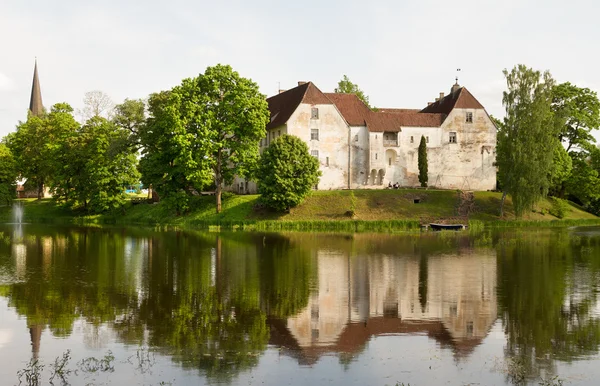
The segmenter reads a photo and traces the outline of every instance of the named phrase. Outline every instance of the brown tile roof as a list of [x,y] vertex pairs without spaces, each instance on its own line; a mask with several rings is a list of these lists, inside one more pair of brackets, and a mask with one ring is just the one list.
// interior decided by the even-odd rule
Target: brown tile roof
[[301,85],[271,97],[267,99],[267,101],[271,115],[270,123],[267,124],[267,129],[273,128],[284,124],[288,121],[290,117],[301,103],[314,104],[333,104],[311,81]]
[[415,109],[390,109],[371,111],[355,94],[331,93],[324,94],[333,102],[349,125],[354,126],[361,126],[367,124],[369,131],[375,131],[379,132],[388,131],[396,132],[400,131],[401,126],[416,127],[439,127],[445,118],[444,114],[431,114],[421,113]]
[[348,124],[352,126],[362,126],[366,124],[369,130],[373,132],[382,132],[386,131],[397,132],[401,131],[401,127],[439,127],[453,108],[470,108],[483,109],[483,107],[466,88],[462,87],[445,97],[421,110],[413,109],[383,108],[372,112],[355,94],[331,93],[322,93],[311,81],[267,99],[271,116],[271,122],[267,125],[267,129],[276,127],[285,124],[293,113],[301,103],[314,104],[334,104]]
[[377,132],[390,131],[400,131],[400,126],[409,127],[440,127],[446,116],[445,114],[433,113],[405,113],[373,112],[367,122],[368,124],[369,131]]
[[355,94],[335,93],[326,93],[325,95],[333,102],[349,125],[354,126],[364,126],[371,112],[371,111]]
[[464,86],[451,93],[421,110],[422,113],[437,113],[448,114],[455,108],[461,108],[484,109],[484,108],[476,99]]

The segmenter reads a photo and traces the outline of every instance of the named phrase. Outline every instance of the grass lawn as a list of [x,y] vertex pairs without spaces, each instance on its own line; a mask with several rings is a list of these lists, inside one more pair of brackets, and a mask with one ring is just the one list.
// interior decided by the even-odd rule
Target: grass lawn
[[[215,196],[194,197],[190,212],[179,217],[164,204],[130,203],[123,210],[100,215],[87,215],[57,206],[49,199],[38,201],[34,199],[21,200],[24,204],[24,221],[33,222],[117,223],[121,224],[168,225],[191,226],[202,224],[271,222],[302,223],[337,222],[355,220],[364,223],[414,220],[423,223],[442,221],[467,223],[470,219],[487,222],[510,221],[515,219],[511,199],[507,198],[505,204],[505,216],[502,220],[499,216],[501,193],[493,192],[475,192],[471,211],[468,217],[458,215],[461,198],[460,192],[449,190],[404,189],[394,190],[388,189],[376,190],[358,190],[328,191],[315,191],[298,207],[291,209],[289,213],[277,213],[264,209],[260,204],[259,195],[226,195],[223,199],[221,213],[215,214]],[[551,214],[553,204],[551,199],[544,199],[531,212],[526,214],[520,221],[542,221],[559,220]],[[569,205],[565,214],[564,220],[593,220],[599,218],[574,205]],[[0,207],[0,221],[11,222],[11,207]],[[352,208],[355,215],[350,215]]]

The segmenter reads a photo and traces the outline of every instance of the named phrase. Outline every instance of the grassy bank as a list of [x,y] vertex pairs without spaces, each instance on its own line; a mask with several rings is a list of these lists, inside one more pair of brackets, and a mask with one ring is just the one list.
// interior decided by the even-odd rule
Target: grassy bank
[[[380,190],[328,191],[315,191],[303,204],[287,213],[276,213],[262,208],[257,195],[229,195],[224,197],[222,214],[215,214],[215,198],[210,196],[195,198],[190,212],[182,216],[178,216],[161,203],[129,205],[117,212],[100,215],[85,215],[57,206],[50,200],[24,200],[24,222],[59,222],[158,225],[167,225],[202,228],[218,227],[251,230],[367,231],[384,231],[418,229],[421,223],[437,222],[456,223],[471,223],[473,227],[522,225],[526,226],[600,223],[600,219],[569,203],[564,209],[563,218],[559,219],[552,214],[556,205],[551,199],[540,202],[532,212],[515,222],[511,199],[506,199],[504,219],[499,217],[501,194],[494,192],[475,192],[466,203],[464,195],[457,191],[408,189],[394,190]],[[0,221],[11,222],[11,209],[3,206],[0,210]]]

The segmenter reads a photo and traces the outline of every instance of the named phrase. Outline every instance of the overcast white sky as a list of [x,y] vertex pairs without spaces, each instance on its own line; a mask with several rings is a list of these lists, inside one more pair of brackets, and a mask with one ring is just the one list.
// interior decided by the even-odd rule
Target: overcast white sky
[[294,87],[298,80],[311,80],[323,91],[332,91],[344,73],[365,91],[374,105],[381,107],[423,108],[442,91],[447,93],[453,83],[457,68],[461,68],[459,83],[467,87],[492,115],[502,116],[501,94],[504,88],[503,69],[522,63],[540,70],[548,69],[559,82],[568,81],[600,92],[600,28],[598,24],[600,2],[592,0],[512,0],[490,1],[480,0],[346,1],[180,1],[131,1],[117,0],[89,1],[0,0],[0,137],[13,130],[18,121],[25,119],[29,101],[34,60],[37,55],[44,106],[48,108],[54,103],[66,101],[76,108],[81,108],[84,92],[101,89],[118,104],[126,98],[143,98],[151,93],[167,89],[217,63],[229,64],[243,76],[255,80],[267,96],[276,94],[279,81],[283,89]]

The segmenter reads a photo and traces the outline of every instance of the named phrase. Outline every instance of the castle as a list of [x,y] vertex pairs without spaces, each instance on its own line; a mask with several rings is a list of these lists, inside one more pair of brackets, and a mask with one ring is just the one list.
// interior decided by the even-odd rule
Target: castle
[[[448,95],[441,93],[435,101],[422,109],[383,109],[372,110],[354,94],[324,93],[312,82],[298,82],[298,86],[267,99],[270,112],[270,121],[267,126],[267,135],[260,143],[261,152],[276,138],[283,134],[295,135],[307,143],[311,154],[319,160],[322,176],[316,189],[325,190],[371,188],[379,188],[397,183],[403,187],[418,187],[418,148],[421,136],[425,137],[427,146],[429,186],[442,189],[493,190],[496,186],[495,154],[496,150],[496,127],[485,109],[465,87],[454,84]],[[232,188],[239,193],[256,193],[256,184],[237,178]]]

